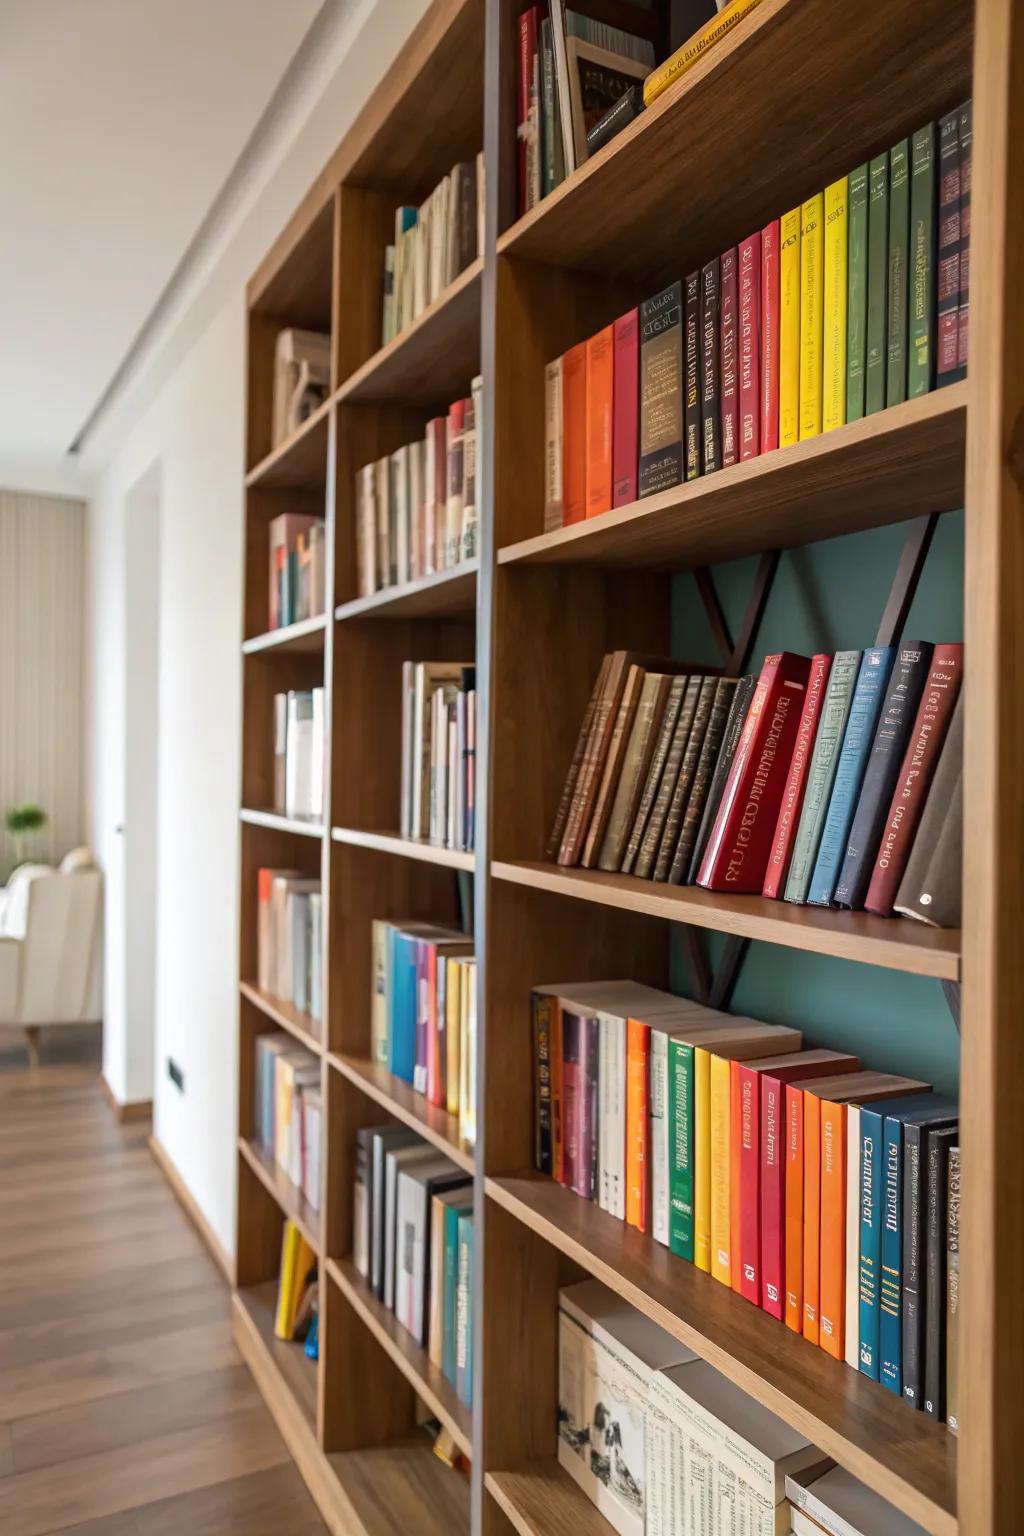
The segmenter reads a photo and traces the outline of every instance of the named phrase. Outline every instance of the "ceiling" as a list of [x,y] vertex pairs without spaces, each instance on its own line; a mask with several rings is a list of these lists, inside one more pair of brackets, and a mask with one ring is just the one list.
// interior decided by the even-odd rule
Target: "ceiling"
[[0,312],[0,466],[57,467],[104,392],[227,179],[324,0],[4,0],[0,7]]

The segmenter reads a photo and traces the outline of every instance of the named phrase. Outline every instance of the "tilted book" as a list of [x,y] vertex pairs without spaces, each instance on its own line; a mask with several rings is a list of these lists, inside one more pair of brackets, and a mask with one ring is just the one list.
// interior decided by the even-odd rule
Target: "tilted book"
[[784,889],[801,811],[821,708],[832,663],[831,653],[818,653],[812,659],[797,736],[788,771],[763,885],[763,895],[774,898],[780,897]]
[[757,680],[749,674],[736,681],[719,749],[685,880],[687,884],[695,883],[742,733]]
[[738,680],[731,678],[717,678],[706,730],[700,749],[668,874],[669,881],[678,885],[685,879],[691,863],[697,836],[715,765],[719,759],[725,728]]
[[963,690],[960,691],[904,875],[894,903],[895,911],[937,927],[959,927],[961,920],[961,904],[963,821]]
[[807,785],[785,890],[785,900],[800,903],[806,901],[810,879],[827,810],[841,745],[861,659],[860,651],[842,651],[836,653],[831,669],[809,769]]

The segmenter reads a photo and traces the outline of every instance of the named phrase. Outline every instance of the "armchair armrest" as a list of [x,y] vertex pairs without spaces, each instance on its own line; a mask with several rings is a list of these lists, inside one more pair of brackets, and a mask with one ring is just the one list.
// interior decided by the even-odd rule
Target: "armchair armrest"
[[17,1022],[21,957],[23,941],[15,938],[0,938],[0,1024],[9,1024]]

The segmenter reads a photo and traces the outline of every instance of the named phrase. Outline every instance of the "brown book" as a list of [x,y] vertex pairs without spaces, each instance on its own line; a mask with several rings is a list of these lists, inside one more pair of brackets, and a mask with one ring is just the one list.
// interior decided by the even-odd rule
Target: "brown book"
[[643,836],[653,808],[684,699],[688,681],[686,675],[673,678],[670,685],[657,738],[640,799],[634,816],[621,866],[621,873],[632,873],[639,854]]
[[647,826],[644,832],[634,872],[639,878],[650,879],[653,870],[658,849],[695,715],[703,676],[689,676],[681,710],[676,724],[661,780]]
[[659,843],[652,877],[658,881],[665,881],[668,875],[705,736],[718,681],[715,676],[705,676],[701,681],[694,716]]
[[734,678],[718,678],[705,734],[668,874],[668,881],[678,884],[683,883],[688,872],[710,787],[722,746],[725,729],[736,690],[738,680]]
[[627,652],[622,651],[610,652],[603,687],[595,705],[591,726],[581,762],[557,861],[561,866],[577,865],[583,847],[610,742],[619,703],[628,672]]
[[880,915],[890,915],[909,857],[928,791],[952,715],[963,674],[963,644],[935,646],[931,667],[902,764],[874,866],[864,909]]
[[634,664],[629,669],[617,712],[609,748],[580,862],[582,867],[595,867],[621,774],[646,674],[645,669]]
[[647,672],[644,679],[619,780],[597,862],[600,869],[618,873],[655,748],[672,680],[664,673]]
[[962,843],[963,695],[960,691],[904,875],[894,905],[895,911],[937,927],[960,927],[961,920]]
[[611,657],[607,654],[603,659],[583,718],[575,749],[565,781],[546,851],[547,858],[553,860],[557,858],[580,770],[592,726],[598,700],[602,694]]

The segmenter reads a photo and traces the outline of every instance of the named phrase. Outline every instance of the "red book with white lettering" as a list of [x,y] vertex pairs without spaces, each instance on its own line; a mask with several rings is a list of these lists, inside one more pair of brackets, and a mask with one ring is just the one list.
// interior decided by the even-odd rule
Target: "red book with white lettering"
[[779,329],[780,281],[779,250],[780,242],[779,221],[776,217],[761,231],[761,343],[760,347],[761,401],[760,452],[764,453],[778,448],[779,436]]
[[617,507],[637,500],[639,401],[639,344],[638,311],[635,307],[614,322],[613,365],[612,507]]
[[722,254],[720,266],[721,282],[720,315],[720,368],[721,380],[720,393],[722,464],[726,468],[739,460],[738,383],[738,301],[737,250],[734,246]]
[[761,234],[756,232],[739,246],[739,325],[738,329],[740,457],[743,461],[760,454],[760,334]]
[[799,822],[820,712],[833,657],[825,652],[813,657],[796,741],[789,768],[764,880],[763,895],[781,900],[786,881],[793,844]]
[[785,652],[766,656],[699,871],[697,884],[708,890],[752,894],[761,892],[790,761],[794,750],[811,663],[807,657]]

